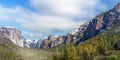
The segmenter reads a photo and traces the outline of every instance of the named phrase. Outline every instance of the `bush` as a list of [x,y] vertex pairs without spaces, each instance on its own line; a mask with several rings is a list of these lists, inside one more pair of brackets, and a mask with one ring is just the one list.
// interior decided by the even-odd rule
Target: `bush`
[[116,50],[120,50],[120,40],[116,42],[114,46],[114,47]]

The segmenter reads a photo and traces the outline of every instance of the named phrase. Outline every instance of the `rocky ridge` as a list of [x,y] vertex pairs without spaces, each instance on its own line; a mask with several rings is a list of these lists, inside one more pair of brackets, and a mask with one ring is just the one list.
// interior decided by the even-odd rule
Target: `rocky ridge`
[[114,8],[106,12],[104,12],[99,15],[97,15],[93,20],[92,18],[92,22],[91,20],[86,30],[83,34],[83,36],[81,40],[83,41],[90,38],[95,36],[105,30],[108,29],[119,21],[120,21],[120,3],[118,3]]
[[9,39],[15,44],[21,47],[24,47],[25,45],[25,40],[20,31],[19,31],[13,27],[7,26],[3,27],[0,27],[0,33],[4,35],[5,37]]
[[74,31],[70,32],[72,33],[67,33],[66,35],[60,36],[51,35],[46,39],[43,40],[41,44],[41,48],[50,48],[55,47],[62,44],[66,44],[67,42],[71,43],[72,42],[76,42],[78,38],[79,38],[83,36],[83,33],[86,29],[89,23],[88,21],[87,23],[85,23],[79,27],[79,28]]
[[108,29],[119,21],[120,21],[120,3],[118,3],[114,8],[108,11],[102,13],[98,15],[89,22],[82,25],[77,29],[71,33],[66,34],[68,35],[62,36],[54,37],[54,35],[50,36],[52,38],[50,39],[48,38],[43,40],[42,44],[41,42],[41,47],[44,48],[49,48],[57,46],[61,44],[65,44],[67,42],[75,42],[76,41],[77,42],[76,45],[83,41],[87,40],[88,39],[97,35],[107,29]]

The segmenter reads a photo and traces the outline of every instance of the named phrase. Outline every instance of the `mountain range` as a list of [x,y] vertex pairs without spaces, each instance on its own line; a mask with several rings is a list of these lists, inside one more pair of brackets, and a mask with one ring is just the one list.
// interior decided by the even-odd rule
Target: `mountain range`
[[111,9],[111,10],[104,12],[103,12],[95,17],[89,22],[85,23],[82,25],[76,30],[71,33],[66,34],[65,36],[61,36],[55,37],[54,35],[50,36],[46,39],[44,39],[42,43],[40,44],[42,44],[41,47],[44,48],[48,48],[57,46],[61,44],[65,44],[67,42],[71,42],[69,43],[74,42],[76,42],[76,45],[80,44],[80,43],[85,41],[86,40],[95,36],[108,29],[115,24],[120,21],[120,3],[118,3],[118,4]]
[[0,33],[2,34],[11,41],[15,44],[21,47],[25,47],[38,48],[49,48],[56,47],[60,45],[63,45],[67,43],[75,43],[75,45],[77,45],[85,41],[90,38],[94,37],[104,31],[108,29],[115,24],[120,21],[120,3],[118,3],[118,4],[108,11],[104,12],[103,12],[95,17],[89,22],[87,22],[82,25],[80,25],[80,27],[74,31],[70,32],[72,33],[68,33],[65,35],[61,36],[49,35],[48,38],[42,40],[40,39],[36,42],[33,40],[32,42],[28,41],[26,41],[24,37],[23,37],[21,32],[18,30],[12,27],[6,26],[8,27],[0,27]]

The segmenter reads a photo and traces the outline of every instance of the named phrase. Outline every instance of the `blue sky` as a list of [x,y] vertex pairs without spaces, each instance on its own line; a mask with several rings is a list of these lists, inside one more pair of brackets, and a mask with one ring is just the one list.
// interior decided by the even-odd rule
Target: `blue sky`
[[71,32],[75,30],[77,28],[82,24],[88,21],[89,21],[97,15],[104,11],[108,10],[109,9],[113,8],[113,6],[120,2],[119,0],[1,0],[0,3],[0,26],[12,26],[19,30],[23,33],[23,36],[27,39],[31,40],[36,39],[42,39],[48,36],[49,35],[63,35],[69,32]]

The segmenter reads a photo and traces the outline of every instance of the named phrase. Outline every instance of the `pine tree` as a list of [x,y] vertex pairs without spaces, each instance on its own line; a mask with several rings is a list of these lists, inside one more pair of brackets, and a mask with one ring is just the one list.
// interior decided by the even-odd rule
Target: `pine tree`
[[72,46],[71,49],[71,60],[77,60],[77,52],[74,46]]

